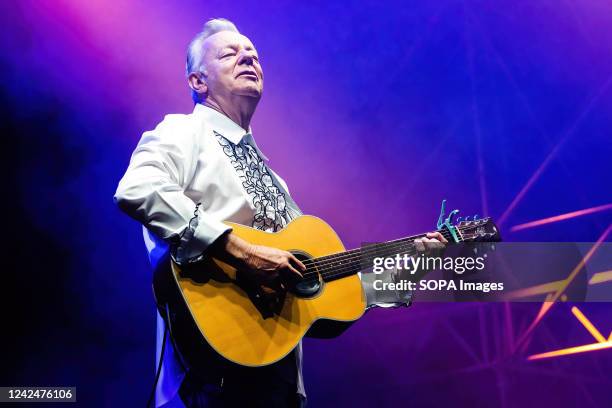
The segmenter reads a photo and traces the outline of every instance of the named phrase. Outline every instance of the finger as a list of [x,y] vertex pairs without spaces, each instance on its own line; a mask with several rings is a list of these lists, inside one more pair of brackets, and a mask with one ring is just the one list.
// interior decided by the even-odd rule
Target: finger
[[431,250],[443,248],[444,245],[441,242],[434,238],[424,238],[423,240],[424,244],[427,249],[427,250]]
[[420,239],[415,239],[414,242],[416,248],[418,252],[423,252],[425,251],[425,247],[423,243],[423,240],[419,238]]
[[300,279],[303,279],[303,275],[289,263],[287,265],[287,269],[293,273],[294,274],[298,276],[299,276]]
[[440,232],[436,231],[437,232],[427,233],[427,238],[434,238],[441,242],[445,244],[449,242],[448,241]]
[[426,247],[430,247],[439,248],[444,246],[444,245],[438,238],[435,234],[436,233],[429,233],[427,234],[428,238],[423,239],[424,242]]
[[294,264],[298,266],[298,268],[302,270],[302,271],[306,271],[307,267],[296,257],[292,254],[293,253],[288,252],[289,256],[289,258]]

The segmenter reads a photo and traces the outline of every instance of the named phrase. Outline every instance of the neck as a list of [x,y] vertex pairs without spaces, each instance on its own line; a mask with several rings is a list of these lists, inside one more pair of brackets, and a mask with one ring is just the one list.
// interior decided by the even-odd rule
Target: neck
[[230,95],[227,97],[214,97],[210,94],[204,102],[203,105],[214,109],[228,117],[246,131],[248,131],[252,117],[255,111],[259,98],[244,96]]

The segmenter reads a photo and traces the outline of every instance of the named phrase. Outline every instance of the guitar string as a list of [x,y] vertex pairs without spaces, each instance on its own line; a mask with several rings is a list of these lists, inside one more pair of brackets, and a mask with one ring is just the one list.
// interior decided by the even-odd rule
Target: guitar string
[[[356,256],[350,256],[343,259],[344,264],[336,265],[332,262],[329,262],[325,265],[315,270],[307,270],[303,275],[306,282],[312,281],[311,276],[318,280],[319,272],[323,278],[327,277],[331,277],[349,272],[354,273],[362,270],[360,261],[359,263],[351,262],[358,257]],[[368,251],[370,256],[371,257],[377,255],[384,255],[387,253],[400,254],[410,252],[415,246],[412,242],[408,242],[404,240],[392,246]],[[399,251],[404,244],[407,246],[404,251]],[[363,254],[359,254],[358,258],[360,259],[364,258]],[[467,238],[464,234],[462,241],[463,241]],[[334,272],[333,274],[329,274],[328,272]],[[476,236],[476,233],[471,235]]]
[[[419,234],[411,236],[405,237],[404,237],[380,243],[377,243],[371,244],[372,246],[377,245],[382,245],[395,243],[400,242],[412,241],[415,239],[426,236],[426,234]],[[449,234],[447,230],[439,230],[435,232],[439,232],[448,239],[449,235],[447,234]],[[316,258],[319,259],[324,259],[328,258],[333,257],[338,254],[331,254]],[[358,248],[351,250],[345,252],[349,252],[353,251],[358,250],[361,248]]]
[[[351,273],[355,273],[366,268],[361,268],[361,263],[354,263],[352,264],[347,264],[341,267],[331,268],[324,269],[321,273],[323,278],[328,277],[332,277],[350,272]],[[406,254],[413,255],[419,252],[418,250],[413,252],[414,246],[410,244],[402,251],[398,251],[398,248],[395,248],[394,253],[402,254]],[[462,242],[466,240],[470,240],[479,235],[473,234],[470,236],[464,236]],[[335,273],[329,274],[330,271]],[[316,270],[314,273],[316,274]],[[338,272],[337,274],[334,272]],[[318,275],[317,278],[318,281]]]
[[[344,275],[348,276],[349,275],[354,274],[362,270],[361,265],[357,264],[354,264],[353,268],[349,267],[345,267],[338,270],[333,269],[326,271],[331,273],[321,273],[324,281],[326,277],[328,281],[333,279],[330,278],[335,278]],[[404,251],[398,252],[399,256],[400,255],[406,254],[411,256],[420,252],[418,251],[413,251],[414,247],[413,245],[412,247],[408,248]],[[357,267],[355,270],[355,266]],[[473,235],[476,236],[476,234]]]
[[[320,274],[323,278],[323,279],[327,278],[327,280],[334,280],[331,278],[336,278],[343,275],[347,276],[359,272],[361,269],[360,265],[354,264],[352,266],[348,265],[341,268],[334,268],[328,269]],[[412,251],[413,247],[412,246],[404,251],[398,252],[401,256],[403,254],[414,255],[420,251]],[[313,282],[319,280],[318,275],[315,271],[314,273],[316,276],[314,280],[309,277],[305,282]],[[477,236],[477,234],[473,234],[465,239],[471,239]],[[327,272],[334,272],[332,273],[325,273]]]
[[[380,251],[380,248],[384,249],[392,247],[397,244],[401,245],[408,242],[412,242],[416,239],[427,235],[425,234],[418,235],[407,237],[385,242],[368,245],[364,248],[357,248],[339,253],[331,254],[315,258],[305,259],[302,263],[307,264],[311,263],[319,267],[340,261],[342,261],[355,256],[354,254],[361,256],[369,251],[373,250]],[[466,230],[473,229],[475,226],[469,225],[456,227],[459,229],[461,235],[464,235]],[[445,230],[440,230],[441,234],[448,240],[450,238],[450,234]]]
[[[355,274],[360,271],[360,268],[356,269],[350,269],[333,273],[326,274],[323,278],[324,281],[329,281],[345,276],[349,276],[353,274]],[[419,251],[409,251],[411,250],[403,252],[400,254],[413,255],[415,254]]]
[[[355,249],[344,253],[336,258],[320,262],[313,259],[312,263],[308,263],[307,269],[303,274],[304,277],[307,273],[312,273],[316,274],[319,272],[322,274],[329,270],[341,268],[348,266],[358,260],[360,262],[369,258],[382,255],[395,254],[398,249],[402,249],[406,245],[416,245],[409,241],[403,241],[380,247],[375,247],[360,249]],[[312,267],[316,268],[313,272],[308,270]]]
[[[319,281],[319,274],[324,278],[333,278],[347,273],[352,274],[361,270],[361,260],[371,258],[381,255],[394,254],[412,254],[411,251],[415,248],[414,240],[426,236],[426,234],[420,234],[380,243],[367,245],[365,248],[357,248],[339,253],[326,255],[320,257],[307,259],[301,262],[308,268],[303,274],[302,282]],[[460,241],[466,240],[462,230],[472,229],[478,225],[467,224],[463,226],[460,225],[456,227],[460,233]],[[448,241],[452,234],[447,230],[437,230],[445,237]],[[359,264],[354,262],[357,259],[360,260]],[[399,251],[404,246],[406,246],[405,250]]]
[[[419,235],[411,237],[399,239],[389,245],[392,241],[382,244],[377,245],[375,244],[363,249],[361,248],[350,250],[335,258],[324,262],[317,262],[315,257],[312,261],[316,270],[307,270],[302,276],[317,274],[317,281],[319,272],[323,275],[330,271],[345,271],[354,269],[356,265],[354,260],[359,259],[361,265],[361,260],[375,257],[377,255],[396,254],[400,250],[407,246],[411,249],[415,246],[414,239],[424,235]],[[444,233],[445,238],[449,238]]]
[[[340,276],[353,274],[358,272],[363,269],[361,264],[356,263],[351,265],[340,268],[334,268],[321,272],[321,276],[323,280],[333,280],[332,278],[338,277]],[[396,252],[401,255],[403,254],[412,255],[418,253],[413,246],[410,246]]]
[[376,254],[376,255],[387,252],[392,254],[397,248],[414,243],[414,241],[407,240],[388,244],[383,244],[377,245],[377,244],[365,246],[365,247],[352,250],[348,254],[348,251],[336,257],[328,259],[322,262],[317,260],[313,262],[313,266],[320,268],[324,268],[331,265],[335,267],[339,264],[359,258],[360,259],[366,258],[372,254]]
[[[305,264],[311,262],[316,263],[319,265],[323,265],[341,260],[347,257],[355,256],[353,254],[361,254],[377,247],[391,247],[394,245],[400,245],[409,242],[411,242],[418,238],[426,236],[426,234],[417,235],[380,243],[371,244],[361,248],[357,248],[342,252],[304,260],[301,262]],[[447,240],[450,236],[442,232],[441,233]]]
[[[427,235],[425,234],[418,235],[402,238],[378,244],[374,244],[368,245],[363,248],[358,248],[339,253],[326,255],[321,257],[307,259],[301,262],[304,264],[311,264],[320,268],[327,265],[347,260],[355,257],[355,255],[362,256],[373,250],[379,251],[391,248],[396,245],[402,245],[406,243],[412,242],[416,239]],[[450,234],[446,230],[442,230],[441,233],[447,240],[450,238]],[[459,229],[467,229],[472,227],[467,226],[465,227],[459,227]]]

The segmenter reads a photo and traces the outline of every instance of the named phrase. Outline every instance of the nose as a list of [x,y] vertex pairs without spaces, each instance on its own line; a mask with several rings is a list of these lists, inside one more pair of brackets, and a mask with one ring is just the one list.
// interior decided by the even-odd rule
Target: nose
[[252,56],[248,51],[244,50],[243,49],[240,53],[238,61],[239,66],[241,64],[252,65],[254,60]]

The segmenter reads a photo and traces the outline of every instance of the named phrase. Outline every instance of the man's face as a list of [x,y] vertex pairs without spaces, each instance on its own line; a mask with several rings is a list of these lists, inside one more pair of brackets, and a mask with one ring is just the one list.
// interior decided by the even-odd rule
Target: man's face
[[257,51],[249,39],[243,35],[232,31],[223,31],[215,34],[206,39],[203,45],[204,49],[204,67],[206,74],[205,81],[208,87],[208,95],[213,97],[218,96],[238,95],[259,98],[263,90],[263,72],[259,63]]

